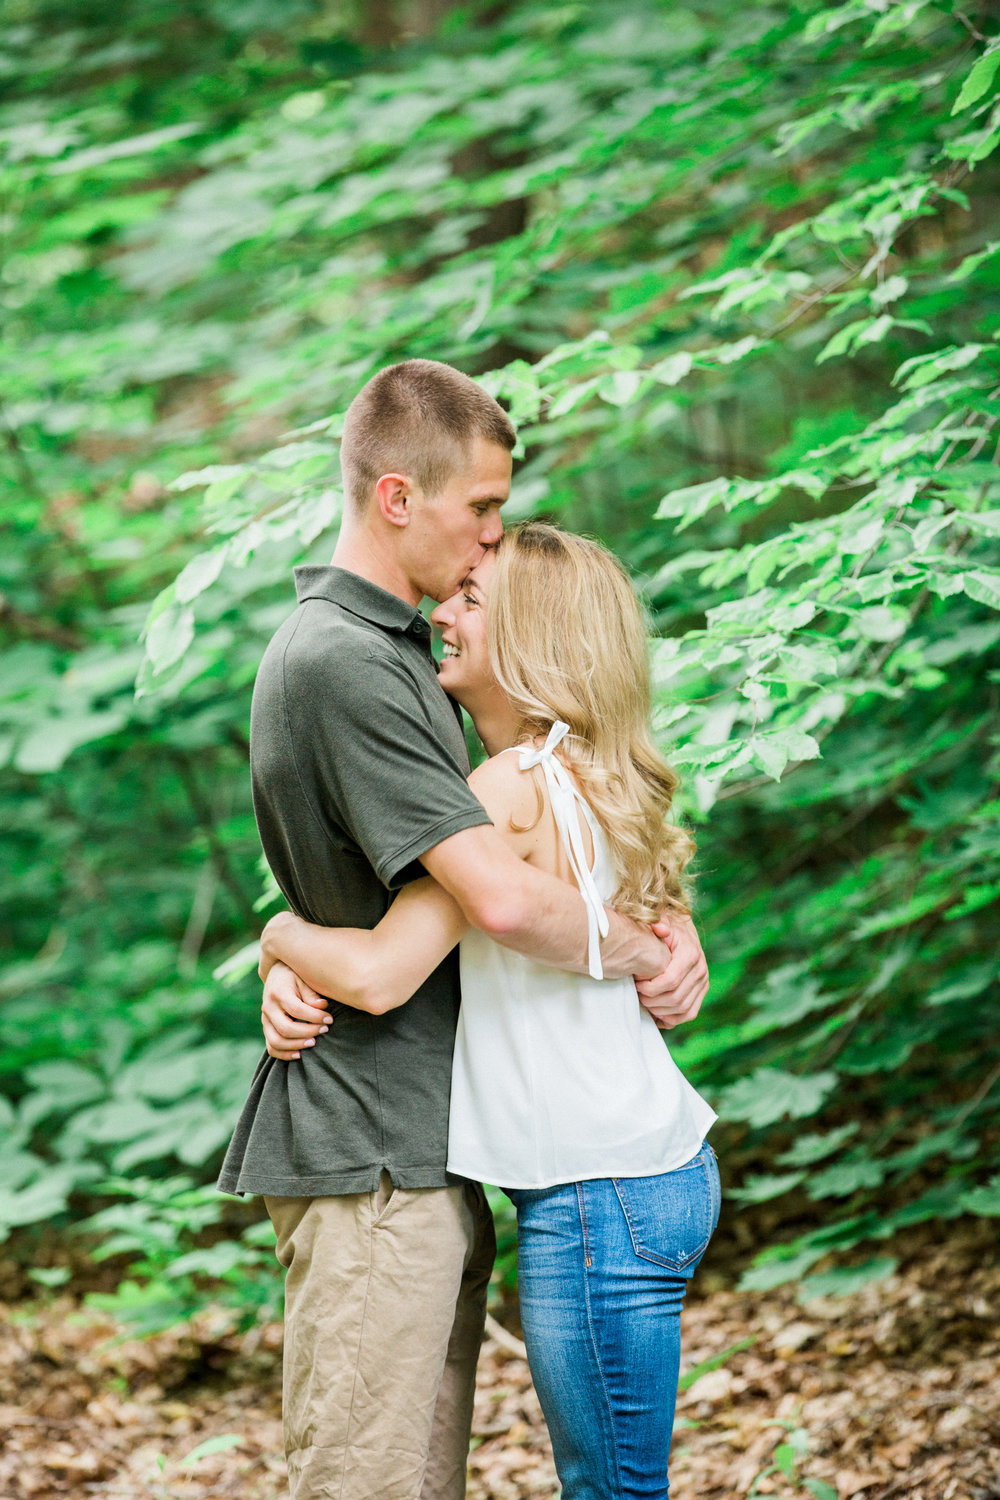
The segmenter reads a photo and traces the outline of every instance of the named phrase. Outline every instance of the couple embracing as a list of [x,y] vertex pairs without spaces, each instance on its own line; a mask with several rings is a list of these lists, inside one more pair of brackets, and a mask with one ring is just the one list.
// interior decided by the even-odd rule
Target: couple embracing
[[[680,1302],[719,1216],[718,1170],[704,1137],[715,1115],[677,1069],[657,1030],[696,1015],[708,978],[681,884],[690,841],[666,820],[677,779],[651,742],[645,627],[625,574],[603,547],[540,523],[501,530],[516,435],[505,412],[475,382],[447,365],[416,359],[380,371],[348,409],[341,452],[346,510],[332,565],[296,568],[298,607],[270,642],[257,677],[250,734],[254,805],[265,855],[291,910],[269,921],[261,943],[267,1045],[219,1178],[224,1191],[264,1194],[286,1275],[284,1422],[292,1500],[458,1500],[464,1495],[475,1373],[495,1244],[482,1180],[503,1187],[517,1209],[521,1314],[531,1370],[550,1431],[564,1500],[664,1497],[678,1372]],[[489,757],[470,775],[459,704],[469,712]],[[434,598],[445,654],[438,671],[419,601]]]

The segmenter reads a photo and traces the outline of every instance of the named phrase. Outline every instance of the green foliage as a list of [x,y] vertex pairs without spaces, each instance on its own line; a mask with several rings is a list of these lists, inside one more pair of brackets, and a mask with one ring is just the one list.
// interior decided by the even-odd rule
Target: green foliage
[[[212,1172],[258,1049],[250,943],[274,885],[262,890],[244,766],[250,684],[264,641],[289,608],[288,566],[328,557],[339,514],[337,440],[344,405],[375,368],[407,355],[445,358],[476,374],[509,405],[522,437],[512,514],[547,514],[608,539],[637,576],[653,616],[657,732],[685,776],[684,809],[699,834],[699,913],[714,979],[703,1020],[671,1037],[679,1061],[719,1107],[736,1198],[814,1227],[762,1250],[744,1284],[845,1288],[893,1264],[870,1250],[911,1223],[998,1212],[995,905],[999,891],[996,713],[1000,669],[998,240],[990,239],[1000,124],[996,22],[944,0],[801,0],[787,7],[641,4],[455,11],[432,38],[421,8],[409,39],[345,8],[339,40],[326,10],[303,0],[276,31],[216,4],[176,25],[153,0],[136,0],[113,18],[89,9],[73,31],[45,0],[21,0],[4,28],[0,160],[5,205],[3,514],[0,799],[11,855],[0,877],[6,943],[0,1053],[10,1149],[0,1174],[0,1219],[11,1228],[42,1222],[137,1166],[147,1175],[122,1221],[90,1221],[143,1267],[127,1297],[188,1307],[205,1276],[228,1297],[264,1273],[240,1239],[206,1245],[225,1223],[173,1200]],[[229,989],[210,979],[233,950]]]
[[280,1310],[282,1295],[273,1251],[274,1235],[268,1220],[250,1226],[237,1238],[227,1237],[205,1244],[205,1232],[221,1224],[226,1205],[212,1187],[198,1186],[190,1176],[165,1178],[111,1179],[98,1185],[97,1192],[121,1199],[76,1226],[78,1232],[99,1237],[93,1256],[96,1260],[125,1255],[130,1257],[130,1275],[113,1294],[89,1294],[88,1303],[112,1314],[134,1333],[147,1334],[161,1330],[196,1312],[204,1301],[204,1284],[213,1286],[213,1300],[229,1310],[238,1326],[246,1327],[262,1315],[273,1317]]

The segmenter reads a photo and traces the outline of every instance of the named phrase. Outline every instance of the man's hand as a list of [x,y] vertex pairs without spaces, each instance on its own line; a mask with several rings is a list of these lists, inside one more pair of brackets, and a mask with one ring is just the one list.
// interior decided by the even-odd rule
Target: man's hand
[[697,1016],[709,987],[708,967],[700,941],[691,919],[673,916],[665,918],[653,925],[652,930],[664,943],[669,951],[669,959],[660,974],[651,979],[637,981],[636,987],[640,1000],[661,1029],[670,1029]]
[[330,1015],[326,1007],[328,1002],[283,963],[275,962],[265,979],[261,1012],[262,1024],[268,1054],[276,1059],[290,1061],[300,1058],[302,1050],[315,1046],[315,1038],[329,1030]]

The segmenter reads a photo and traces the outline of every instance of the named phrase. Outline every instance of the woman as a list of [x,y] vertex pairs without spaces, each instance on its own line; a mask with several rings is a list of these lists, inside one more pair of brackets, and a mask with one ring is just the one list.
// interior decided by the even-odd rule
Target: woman
[[538,965],[467,926],[457,903],[429,878],[407,885],[374,931],[317,928],[285,912],[268,924],[262,942],[262,976],[280,959],[320,993],[378,1014],[402,1004],[460,939],[462,1003],[454,1058],[448,1170],[502,1186],[517,1208],[521,1313],[531,1370],[550,1432],[565,1500],[664,1496],[679,1365],[679,1315],[684,1291],[719,1218],[719,1183],[714,1154],[703,1137],[716,1116],[680,1073],[629,981],[603,980],[600,953],[606,903],[640,920],[655,921],[666,908],[688,914],[681,876],[693,845],[666,817],[678,780],[651,743],[646,630],[627,579],[612,555],[594,543],[536,522],[513,529],[432,618],[444,633],[441,685],[469,711],[490,757],[469,781],[518,856],[579,885],[589,915],[589,978]]

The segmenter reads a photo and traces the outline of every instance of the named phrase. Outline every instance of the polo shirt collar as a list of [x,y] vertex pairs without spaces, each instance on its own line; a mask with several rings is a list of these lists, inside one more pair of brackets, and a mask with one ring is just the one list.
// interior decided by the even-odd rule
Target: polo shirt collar
[[352,572],[332,565],[303,565],[293,568],[297,597],[300,604],[309,599],[324,599],[386,630],[408,635],[418,640],[429,641],[430,627],[420,612],[400,598]]

